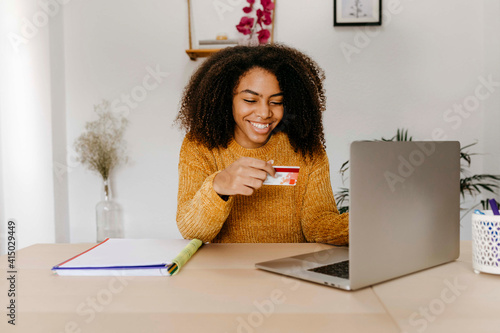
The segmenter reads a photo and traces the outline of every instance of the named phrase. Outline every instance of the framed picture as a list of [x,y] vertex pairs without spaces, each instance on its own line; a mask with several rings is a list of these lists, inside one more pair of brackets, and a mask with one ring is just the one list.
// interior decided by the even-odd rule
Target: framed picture
[[[266,29],[269,31],[269,42],[273,42],[275,14],[274,5],[272,10],[266,10],[260,1],[250,4],[246,1],[240,0],[216,0],[212,1],[202,0],[188,0],[190,44],[190,49],[221,48],[238,44],[241,39],[245,40],[253,36],[257,37],[259,30]],[[251,23],[246,21],[245,30],[248,30],[247,34],[240,33],[237,29],[237,25],[242,25],[241,21],[243,17],[251,19]],[[269,13],[269,20],[272,22],[267,23],[265,14],[262,24],[258,24],[258,20],[257,11],[262,12]],[[277,0],[272,0],[270,4],[275,4]],[[246,6],[247,12],[243,11]]]
[[381,11],[382,5],[382,0],[334,0],[334,26],[351,26],[374,25],[382,25],[382,15]]

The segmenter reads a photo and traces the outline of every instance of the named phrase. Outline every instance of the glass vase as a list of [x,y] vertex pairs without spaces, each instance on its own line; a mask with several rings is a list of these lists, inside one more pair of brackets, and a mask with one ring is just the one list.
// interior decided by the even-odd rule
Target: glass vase
[[259,45],[259,41],[258,36],[256,33],[251,33],[250,36],[245,35],[240,37],[238,40],[238,45],[247,46],[257,46]]
[[96,220],[97,242],[101,242],[108,238],[123,238],[123,216],[121,207],[116,201],[112,200],[110,180],[109,179],[103,179],[103,185],[102,200],[96,204]]

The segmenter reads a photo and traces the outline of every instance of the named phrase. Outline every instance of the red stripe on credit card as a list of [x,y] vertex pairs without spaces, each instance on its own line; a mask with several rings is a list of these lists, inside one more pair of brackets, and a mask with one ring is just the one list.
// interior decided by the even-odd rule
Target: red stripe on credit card
[[298,173],[300,168],[301,167],[297,167],[291,168],[293,167],[274,167],[275,171],[278,172],[285,172]]

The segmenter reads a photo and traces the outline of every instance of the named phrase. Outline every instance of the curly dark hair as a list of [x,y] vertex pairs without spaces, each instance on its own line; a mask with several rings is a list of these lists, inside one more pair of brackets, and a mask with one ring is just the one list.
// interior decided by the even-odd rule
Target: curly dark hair
[[311,156],[325,147],[325,142],[322,121],[322,114],[325,109],[326,100],[322,83],[325,77],[322,69],[310,57],[295,49],[281,44],[270,44],[253,47],[243,46],[228,47],[210,56],[197,70],[192,76],[183,93],[180,110],[176,119],[181,128],[186,130],[189,138],[193,139],[210,149],[220,147],[225,148],[234,135],[235,127],[232,110],[232,106],[234,91],[240,80],[250,69],[259,67],[272,73],[276,76],[283,95],[284,115],[282,120],[275,130],[286,133],[293,148],[304,156]]

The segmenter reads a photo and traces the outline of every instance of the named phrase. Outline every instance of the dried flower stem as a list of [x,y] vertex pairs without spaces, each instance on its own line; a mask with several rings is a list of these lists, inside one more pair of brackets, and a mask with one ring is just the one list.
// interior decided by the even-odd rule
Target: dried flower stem
[[104,180],[108,179],[112,169],[122,163],[126,163],[127,159],[126,154],[126,143],[122,140],[128,121],[123,115],[114,113],[110,109],[109,101],[103,100],[102,103],[94,106],[94,110],[100,119],[92,122],[87,122],[85,126],[86,132],[82,133],[75,141],[75,149],[78,155],[78,161],[87,166],[90,170],[98,172]]

